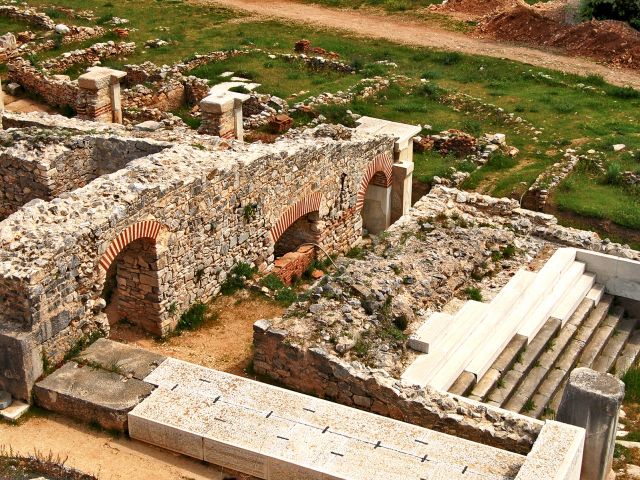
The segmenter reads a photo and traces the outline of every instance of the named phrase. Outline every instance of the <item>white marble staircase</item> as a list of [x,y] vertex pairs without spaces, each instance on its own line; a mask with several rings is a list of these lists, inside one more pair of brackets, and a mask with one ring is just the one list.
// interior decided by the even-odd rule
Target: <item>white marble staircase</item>
[[595,288],[595,275],[585,271],[585,264],[576,260],[576,250],[572,248],[559,248],[538,272],[519,271],[490,303],[467,301],[456,315],[435,314],[410,338],[410,346],[422,352],[401,376],[405,383],[423,386],[427,385],[446,392],[458,381],[463,372],[472,384],[484,376],[502,353],[516,339],[521,339],[524,346],[531,342],[550,319],[554,319],[560,329],[566,324],[587,296],[597,297],[602,295],[602,288]]

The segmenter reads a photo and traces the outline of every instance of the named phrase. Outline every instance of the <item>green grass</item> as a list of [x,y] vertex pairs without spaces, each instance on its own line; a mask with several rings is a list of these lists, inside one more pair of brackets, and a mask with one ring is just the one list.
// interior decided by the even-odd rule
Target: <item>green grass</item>
[[633,366],[626,372],[622,379],[625,384],[625,402],[640,403],[640,368],[636,366]]
[[630,192],[621,186],[606,184],[598,177],[594,178],[585,172],[576,171],[556,190],[554,197],[555,203],[560,210],[567,210],[581,215],[598,219],[610,219],[621,226],[633,229],[640,229],[640,197],[636,194]]
[[358,75],[343,74],[331,71],[312,71],[302,62],[296,61],[292,62],[281,58],[271,59],[265,54],[253,53],[231,58],[225,61],[208,64],[195,69],[190,73],[196,76],[207,79],[213,84],[221,82],[220,74],[226,71],[233,71],[238,76],[245,77],[262,85],[257,91],[273,94],[283,98],[304,91],[304,96],[316,95],[325,91],[335,92],[346,89],[362,77]]

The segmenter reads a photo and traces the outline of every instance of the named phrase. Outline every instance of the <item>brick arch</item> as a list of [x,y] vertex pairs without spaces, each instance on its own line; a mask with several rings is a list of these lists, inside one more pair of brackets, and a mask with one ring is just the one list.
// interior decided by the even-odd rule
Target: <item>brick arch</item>
[[303,216],[314,211],[319,211],[321,202],[322,195],[320,192],[316,192],[300,200],[292,206],[288,207],[271,229],[271,238],[274,244],[287,229],[296,221]]
[[147,238],[155,241],[164,225],[154,220],[149,220],[136,223],[127,227],[112,241],[100,260],[99,265],[107,272],[111,264],[118,254],[128,245],[132,242],[139,239]]
[[392,156],[388,153],[381,153],[374,158],[367,166],[357,195],[356,210],[361,210],[364,204],[367,189],[370,183],[384,187],[390,187],[392,180],[393,163]]

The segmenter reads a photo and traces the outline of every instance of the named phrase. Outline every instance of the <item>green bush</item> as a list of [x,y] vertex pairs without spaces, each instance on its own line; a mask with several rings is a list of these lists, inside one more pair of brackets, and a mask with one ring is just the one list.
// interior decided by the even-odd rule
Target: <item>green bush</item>
[[225,295],[230,295],[243,288],[246,280],[252,278],[256,271],[256,269],[244,262],[240,262],[231,269],[227,278],[221,287],[221,292]]
[[480,289],[476,287],[468,287],[465,291],[469,300],[482,301],[483,297]]
[[636,0],[582,0],[580,11],[581,15],[585,20],[589,20],[593,18],[600,20],[608,20],[606,19],[625,21],[635,28],[640,30],[640,1]]
[[622,168],[620,164],[616,162],[612,162],[607,166],[606,177],[606,183],[613,185],[620,185],[622,178]]
[[201,326],[206,319],[206,315],[208,310],[208,306],[202,302],[197,302],[181,315],[176,327],[176,331],[190,330],[194,330]]
[[276,301],[285,306],[289,306],[297,301],[298,297],[296,293],[291,287],[285,287],[278,290],[274,297]]
[[285,287],[284,283],[282,281],[279,277],[272,273],[260,279],[260,285],[267,288],[272,291],[276,291]]

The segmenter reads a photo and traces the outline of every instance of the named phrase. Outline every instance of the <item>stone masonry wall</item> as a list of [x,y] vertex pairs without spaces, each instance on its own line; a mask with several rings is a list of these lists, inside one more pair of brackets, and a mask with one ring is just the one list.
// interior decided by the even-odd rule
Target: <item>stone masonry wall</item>
[[[151,156],[135,160],[118,172],[100,177],[86,186],[49,202],[35,200],[0,223],[0,336],[12,341],[20,337],[26,346],[22,355],[15,355],[0,365],[0,388],[7,388],[21,398],[28,398],[32,379],[42,370],[42,356],[49,363],[59,362],[69,348],[83,336],[108,329],[102,311],[105,305],[101,295],[106,279],[104,253],[127,240],[125,236],[113,241],[123,232],[138,232],[140,223],[151,220],[161,227],[155,231],[161,320],[155,333],[165,334],[176,324],[180,313],[197,301],[205,301],[217,294],[230,269],[239,261],[248,261],[265,270],[274,260],[271,228],[288,207],[313,194],[320,194],[320,219],[331,233],[323,236],[320,243],[331,253],[359,241],[356,207],[357,194],[368,164],[380,153],[391,154],[394,139],[344,131],[336,135],[340,140],[329,138],[335,128],[319,128],[291,140],[285,140],[272,145],[238,144],[227,150],[211,151],[184,145],[175,145]],[[16,315],[13,305],[17,300],[25,307]],[[246,215],[248,205],[252,206],[253,215]]]
[[[34,199],[50,200],[63,193],[80,188],[99,176],[117,171],[134,159],[160,151],[170,145],[159,142],[134,139],[120,139],[116,137],[106,137],[90,136],[70,139],[67,133],[54,133],[37,129],[30,129],[29,133],[13,132],[0,133],[0,137],[6,147],[0,154],[0,219],[4,219],[23,205]],[[33,152],[34,143],[40,148]]]
[[254,326],[254,368],[257,373],[268,376],[294,390],[421,426],[523,454],[528,453],[542,427],[541,422],[446,393],[441,393],[427,387],[423,389],[403,386],[396,380],[383,371],[354,366],[328,353],[320,348],[304,348],[292,342],[287,331],[272,328],[268,321],[260,320]]

